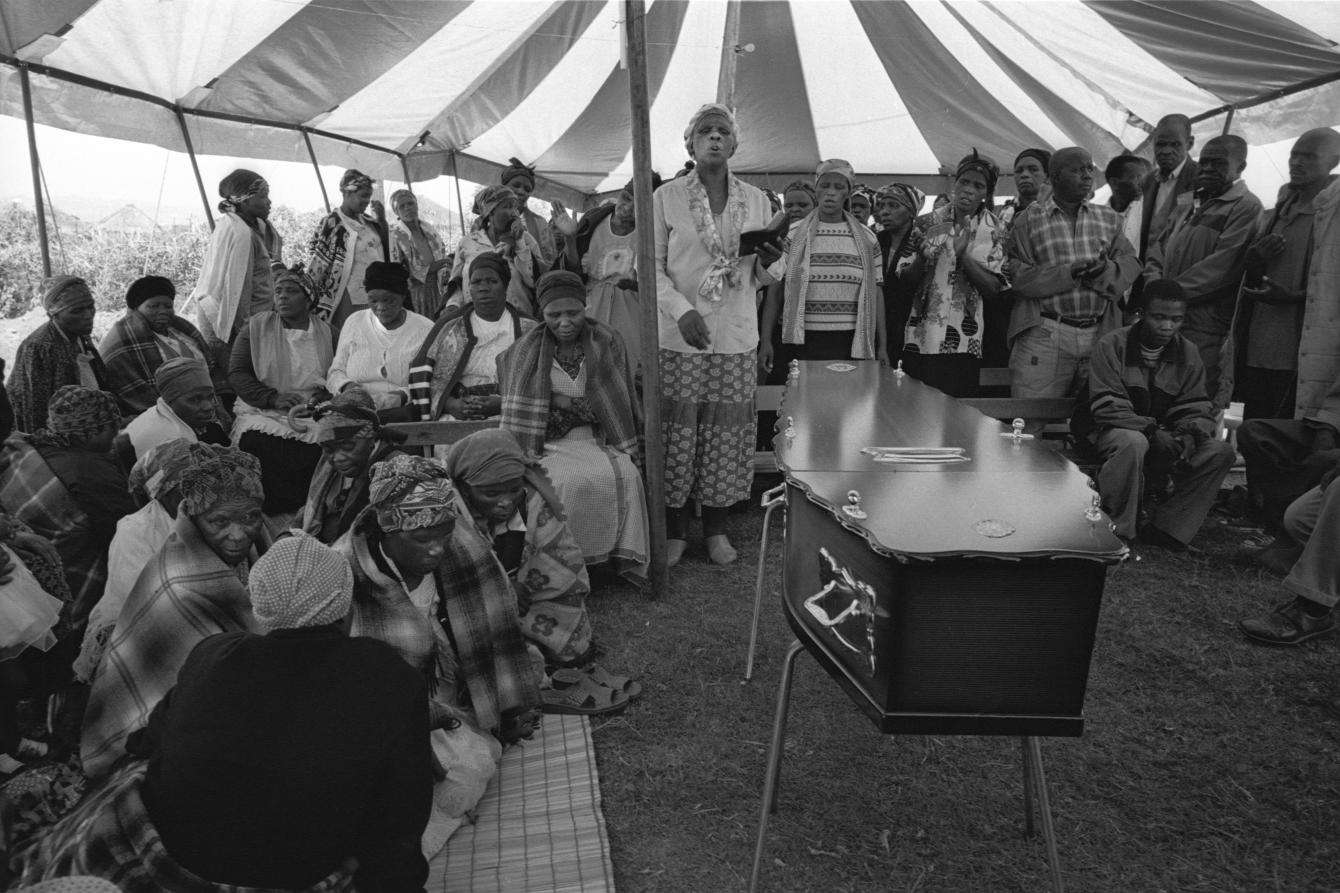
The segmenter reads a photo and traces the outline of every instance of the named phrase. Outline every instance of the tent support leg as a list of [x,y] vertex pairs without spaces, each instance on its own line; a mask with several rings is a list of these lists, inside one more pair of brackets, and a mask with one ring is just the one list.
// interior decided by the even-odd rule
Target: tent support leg
[[462,227],[462,237],[469,229],[469,225],[465,218],[463,203],[458,170],[456,152],[452,150],[451,157],[452,176],[455,186],[455,191],[458,207],[458,213]]
[[315,172],[321,194],[328,215],[332,210],[321,173],[315,152],[310,138],[310,134],[304,129],[302,133],[309,156]]
[[406,188],[411,188],[411,183],[410,174],[407,162],[407,159],[405,155],[399,156],[402,170],[404,184]]
[[658,309],[656,290],[654,228],[652,199],[649,103],[645,34],[645,3],[641,0],[625,0],[625,15],[632,129],[639,299],[642,310],[641,333],[643,348],[642,363],[646,483],[650,528],[650,579],[653,597],[663,597],[668,593],[664,469],[664,443],[661,430]]
[[48,277],[52,276],[52,269],[44,203],[42,192],[40,164],[35,134],[35,127],[28,67],[20,65],[19,70],[32,177],[36,218],[44,276]]
[[1235,107],[1230,106],[1227,111],[1222,133],[1224,136],[1229,134],[1236,110]]
[[191,138],[184,114],[179,106],[174,106],[173,110],[177,119],[205,212],[211,231],[216,226],[209,198],[204,185]]

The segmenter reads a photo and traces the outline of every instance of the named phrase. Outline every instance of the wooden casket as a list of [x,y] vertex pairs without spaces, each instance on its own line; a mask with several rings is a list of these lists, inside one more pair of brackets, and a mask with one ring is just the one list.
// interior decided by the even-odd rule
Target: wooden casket
[[902,373],[868,362],[840,363],[809,362],[792,366],[773,446],[786,484],[784,608],[798,639],[884,733],[940,734],[1079,735],[1082,730],[1084,697],[1106,571],[1126,555],[1085,474],[1046,444],[1012,435],[1010,428]]

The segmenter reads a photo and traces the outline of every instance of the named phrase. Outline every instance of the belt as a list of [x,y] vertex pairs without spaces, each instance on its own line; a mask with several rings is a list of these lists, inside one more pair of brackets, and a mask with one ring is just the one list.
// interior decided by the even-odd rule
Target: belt
[[1101,321],[1101,317],[1074,317],[1064,316],[1054,312],[1048,311],[1041,311],[1042,318],[1053,320],[1068,326],[1083,329],[1091,328],[1098,325]]

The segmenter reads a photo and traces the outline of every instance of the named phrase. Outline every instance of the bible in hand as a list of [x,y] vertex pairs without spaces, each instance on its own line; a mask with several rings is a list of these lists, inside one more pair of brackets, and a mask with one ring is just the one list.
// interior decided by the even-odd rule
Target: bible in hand
[[743,257],[754,253],[760,245],[771,243],[779,243],[786,235],[789,229],[789,219],[784,211],[779,211],[765,228],[757,230],[748,231],[741,234],[738,255]]

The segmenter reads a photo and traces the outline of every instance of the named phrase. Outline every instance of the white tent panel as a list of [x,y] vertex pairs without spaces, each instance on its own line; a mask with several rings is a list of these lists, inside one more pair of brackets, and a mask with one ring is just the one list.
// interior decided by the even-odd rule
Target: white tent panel
[[838,47],[830,36],[835,33],[861,33],[861,26],[850,4],[791,3],[791,10],[803,69],[813,128],[821,157],[846,159],[859,171],[911,171],[934,170],[939,162],[913,121],[910,113],[867,40]]

